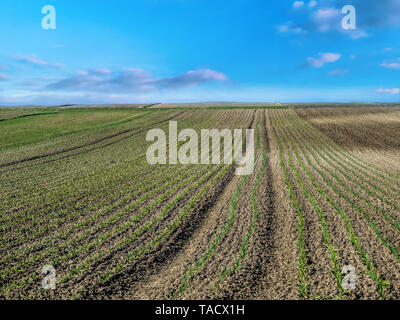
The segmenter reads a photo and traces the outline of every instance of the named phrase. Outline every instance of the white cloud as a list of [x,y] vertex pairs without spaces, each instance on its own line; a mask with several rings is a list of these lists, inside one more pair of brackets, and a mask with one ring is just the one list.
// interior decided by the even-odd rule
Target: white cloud
[[83,92],[110,92],[114,93],[129,92],[153,92],[161,89],[178,89],[192,87],[205,83],[226,81],[228,78],[225,74],[209,69],[204,69],[192,70],[182,74],[170,77],[162,78],[153,78],[149,72],[138,68],[125,68],[120,71],[114,72],[108,69],[97,68],[86,71],[78,71],[76,76],[71,77],[56,81],[48,85],[46,89]]
[[381,88],[375,91],[379,93],[394,94],[399,94],[400,92],[400,88],[387,89],[383,89]]
[[296,1],[293,3],[293,7],[295,8],[299,8],[303,6],[304,6],[304,1]]
[[9,77],[5,75],[0,73],[0,81],[6,81],[10,79]]
[[341,58],[341,54],[333,53],[319,53],[320,57],[318,58],[314,58],[310,57],[307,59],[308,65],[312,66],[313,67],[319,68],[323,67],[326,63],[332,63],[337,61]]
[[313,12],[311,19],[313,27],[318,31],[323,33],[328,32],[340,32],[348,35],[353,39],[357,39],[364,38],[370,36],[366,31],[358,27],[356,30],[344,30],[341,25],[342,19],[342,15],[341,10],[331,7],[329,8],[319,9]]
[[393,60],[386,60],[381,63],[380,66],[389,69],[400,69],[400,58]]
[[[366,28],[376,28],[392,26],[393,27],[400,26],[400,0],[352,0],[352,4],[357,10],[357,16],[358,20],[357,24]],[[337,4],[342,4],[340,2]],[[338,2],[338,0],[334,1]]]
[[343,76],[349,73],[349,70],[347,69],[338,69],[334,70],[328,73],[331,76]]
[[367,32],[361,29],[358,29],[354,30],[346,30],[346,31],[352,39],[358,39],[368,37],[371,35],[367,33]]
[[386,63],[388,62],[384,63],[383,63],[379,65],[385,68],[392,69],[400,69],[400,63],[396,62]]
[[311,0],[308,4],[309,7],[312,8],[316,6],[317,6],[318,2],[314,0]]
[[348,32],[347,32],[352,39],[359,39],[369,37],[371,34],[368,33],[363,30],[359,29],[355,30],[348,30]]
[[333,8],[328,8],[324,9],[319,9],[313,13],[312,18],[312,19],[316,26],[318,31],[322,32],[326,32],[331,31],[337,29],[340,25],[341,21],[340,16],[341,18],[341,11],[337,9]]
[[108,69],[104,68],[95,68],[91,70],[92,73],[96,73],[105,75],[113,73],[112,72],[112,71]]
[[36,56],[35,55],[29,56],[19,55],[15,55],[14,54],[13,59],[19,62],[31,64],[39,66],[51,66],[61,68],[63,65],[59,63],[45,61],[40,59]]
[[306,32],[300,27],[293,26],[291,22],[287,22],[286,24],[281,25],[278,27],[278,31],[282,33],[295,33],[300,34],[298,33],[302,33]]
[[87,71],[81,70],[77,70],[76,73],[81,76],[87,75],[89,73]]
[[[318,2],[314,0],[310,0],[307,5],[311,12],[297,22],[280,26],[280,31],[283,32],[300,33],[299,31],[306,33],[318,32],[323,33],[333,32],[345,34],[346,35],[353,39],[358,39],[365,38],[371,35],[369,32],[367,32],[364,26],[368,26],[367,24],[357,23],[357,29],[355,30],[350,29],[348,30],[343,29],[342,24],[343,15],[341,10],[344,5],[335,0],[327,0],[325,1],[321,0],[321,8],[317,8]],[[298,4],[297,7],[299,8],[304,5],[304,1],[300,1],[299,3],[303,2],[303,5]],[[306,13],[301,10],[302,14]]]

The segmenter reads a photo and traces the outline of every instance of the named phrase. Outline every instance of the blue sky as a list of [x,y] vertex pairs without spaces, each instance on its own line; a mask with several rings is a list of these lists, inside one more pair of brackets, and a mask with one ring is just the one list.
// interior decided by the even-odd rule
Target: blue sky
[[[201,101],[291,102],[316,101],[400,101],[400,0],[306,0],[302,1],[230,0],[135,0],[124,1],[88,0],[75,1],[51,0],[47,2],[32,0],[2,0],[0,6],[0,105],[95,103],[192,102]],[[357,30],[345,30],[340,26],[344,15],[341,11],[344,5],[352,5],[356,8]],[[52,5],[56,10],[56,30],[42,29],[43,5]]]

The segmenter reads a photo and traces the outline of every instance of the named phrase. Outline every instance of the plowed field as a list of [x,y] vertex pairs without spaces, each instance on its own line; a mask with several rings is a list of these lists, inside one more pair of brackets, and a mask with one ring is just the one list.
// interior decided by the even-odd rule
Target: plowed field
[[[243,109],[222,107],[209,109],[170,109],[96,108],[12,110],[0,109],[0,299],[400,299],[400,110],[396,108],[321,108]],[[255,170],[250,176],[235,176],[235,164],[149,165],[146,160],[148,129],[159,128],[168,132],[169,121],[177,121],[180,129],[255,129]],[[42,289],[42,267],[52,265],[56,271],[56,289]],[[343,272],[345,265],[354,268],[355,288],[349,289],[344,285],[349,275]]]

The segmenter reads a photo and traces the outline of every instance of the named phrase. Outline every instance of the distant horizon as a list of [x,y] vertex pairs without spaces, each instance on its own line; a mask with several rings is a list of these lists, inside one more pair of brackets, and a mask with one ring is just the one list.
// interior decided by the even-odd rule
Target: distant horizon
[[196,105],[194,104],[203,105],[216,105],[217,108],[219,103],[221,107],[225,106],[234,105],[244,106],[259,105],[264,105],[269,106],[305,104],[316,105],[332,104],[349,105],[396,105],[400,106],[400,102],[385,102],[381,101],[363,102],[362,101],[356,102],[325,101],[311,101],[283,102],[285,101],[277,102],[259,101],[255,102],[249,101],[245,102],[239,101],[205,101],[199,102],[171,102],[155,103],[151,102],[147,103],[103,103],[84,104],[80,103],[72,104],[55,104],[19,105],[0,105],[0,108],[28,108],[51,107],[65,107],[106,106],[144,106],[151,105],[155,107],[158,105]]

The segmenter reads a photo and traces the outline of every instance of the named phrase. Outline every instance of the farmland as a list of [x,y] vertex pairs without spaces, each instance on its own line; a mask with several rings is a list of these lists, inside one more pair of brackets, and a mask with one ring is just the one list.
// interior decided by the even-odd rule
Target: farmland
[[[178,106],[123,107],[25,108],[0,108],[0,299],[400,299],[400,109],[394,106],[299,106],[224,105],[202,108]],[[177,121],[179,129],[192,128],[198,132],[203,128],[255,129],[255,170],[250,176],[235,176],[235,164],[150,165],[146,160],[146,133],[155,127],[168,131],[169,121]],[[42,289],[42,268],[45,264],[55,267],[57,283],[54,290]],[[342,271],[344,266],[353,266],[356,277],[355,289],[347,290],[343,285],[346,275]]]

